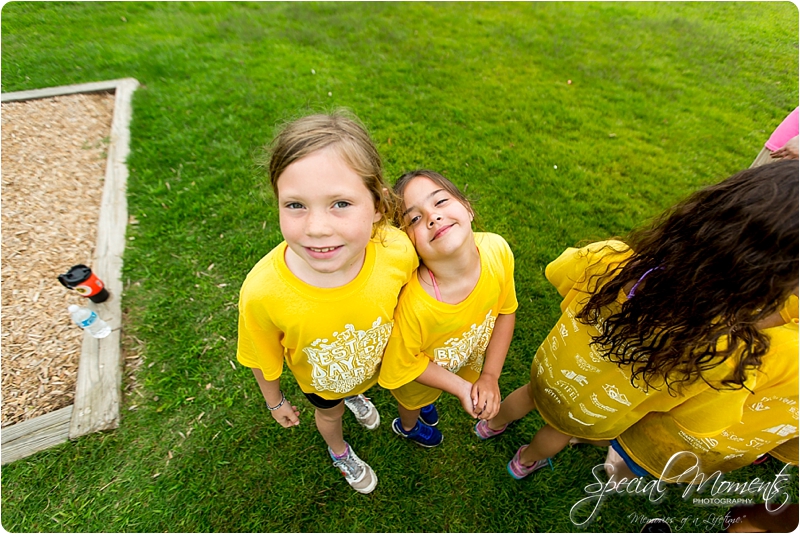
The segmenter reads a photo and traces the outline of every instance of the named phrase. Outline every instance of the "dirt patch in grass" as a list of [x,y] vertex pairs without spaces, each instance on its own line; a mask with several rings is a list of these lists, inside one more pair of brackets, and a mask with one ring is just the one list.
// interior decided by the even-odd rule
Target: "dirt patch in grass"
[[106,164],[106,150],[113,116],[114,94],[79,94],[2,104],[2,335],[0,342],[2,353],[2,426],[18,423],[73,404],[83,331],[71,323],[67,309],[69,304],[87,305],[87,300],[59,284],[57,277],[76,264],[92,265]]

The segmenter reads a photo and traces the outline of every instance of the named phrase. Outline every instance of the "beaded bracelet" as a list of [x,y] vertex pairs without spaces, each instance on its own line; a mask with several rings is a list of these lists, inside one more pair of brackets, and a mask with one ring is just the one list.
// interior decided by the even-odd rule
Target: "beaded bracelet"
[[282,396],[281,400],[276,406],[272,407],[269,406],[268,402],[266,403],[269,411],[274,411],[282,407],[286,399],[284,394],[281,390],[281,396]]

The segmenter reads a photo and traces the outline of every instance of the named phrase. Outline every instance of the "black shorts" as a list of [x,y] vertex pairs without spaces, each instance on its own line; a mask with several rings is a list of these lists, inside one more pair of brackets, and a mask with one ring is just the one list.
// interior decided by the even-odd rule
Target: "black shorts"
[[303,392],[304,394],[311,404],[317,408],[324,409],[330,409],[335,407],[342,403],[344,399],[329,400],[312,393],[307,393]]

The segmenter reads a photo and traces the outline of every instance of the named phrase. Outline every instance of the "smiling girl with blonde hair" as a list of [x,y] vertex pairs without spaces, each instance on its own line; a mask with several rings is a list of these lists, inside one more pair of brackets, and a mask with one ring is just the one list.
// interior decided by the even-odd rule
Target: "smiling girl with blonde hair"
[[269,165],[270,180],[278,201],[280,229],[285,240],[266,255],[249,273],[240,292],[238,362],[252,369],[271,415],[283,428],[299,425],[299,411],[286,398],[279,386],[284,360],[310,403],[314,406],[316,427],[326,443],[333,463],[357,492],[369,493],[376,487],[377,478],[370,466],[360,459],[343,438],[342,422],[345,405],[352,411],[361,425],[369,429],[377,428],[381,419],[373,404],[362,394],[377,382],[382,356],[392,328],[392,319],[401,287],[408,282],[418,262],[407,236],[387,223],[393,205],[382,172],[380,156],[364,127],[353,117],[341,112],[307,116],[288,124],[274,140]]

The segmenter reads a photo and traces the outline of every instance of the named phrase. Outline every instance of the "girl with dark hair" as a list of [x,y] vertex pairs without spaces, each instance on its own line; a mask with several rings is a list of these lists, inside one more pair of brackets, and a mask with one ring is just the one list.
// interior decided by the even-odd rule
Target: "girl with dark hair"
[[444,439],[437,428],[438,416],[434,403],[444,390],[458,397],[469,416],[486,419],[496,416],[501,399],[498,381],[513,334],[517,304],[514,282],[514,258],[508,243],[498,234],[472,231],[473,210],[471,204],[452,182],[437,172],[424,169],[406,173],[393,187],[400,201],[396,221],[410,237],[420,258],[420,267],[401,293],[395,316],[395,326],[388,343],[379,378],[380,385],[391,390],[398,403],[399,416],[391,425],[395,433],[424,447],[438,446]]
[[742,406],[753,387],[755,373],[771,342],[760,326],[782,308],[798,284],[798,161],[784,161],[743,171],[718,184],[700,190],[662,215],[653,225],[633,232],[626,240],[594,243],[580,249],[570,248],[546,268],[545,275],[564,298],[561,317],[533,359],[530,382],[508,395],[496,417],[476,424],[476,433],[484,439],[501,434],[508,424],[536,408],[548,424],[537,432],[530,444],[520,448],[507,466],[512,476],[521,479],[544,465],[571,440],[612,440],[649,412],[666,412],[712,387],[717,392],[704,410],[684,410],[678,423],[687,434],[700,438],[715,435],[741,419]]

